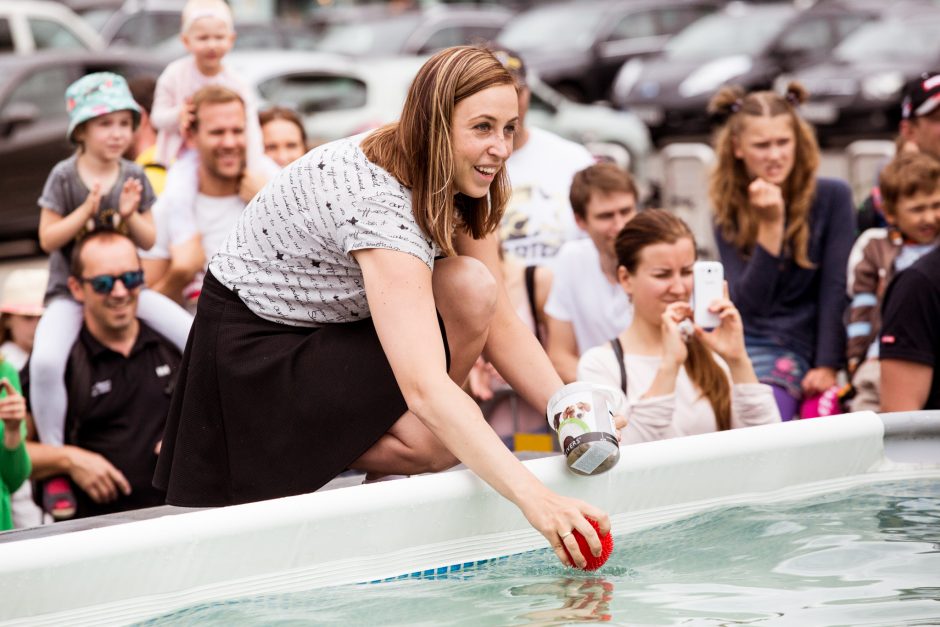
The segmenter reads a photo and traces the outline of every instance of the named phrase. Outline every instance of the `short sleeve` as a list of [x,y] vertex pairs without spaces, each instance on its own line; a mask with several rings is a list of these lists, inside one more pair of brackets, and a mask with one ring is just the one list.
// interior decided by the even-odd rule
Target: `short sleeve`
[[884,300],[882,326],[880,341],[880,358],[885,359],[895,359],[934,366],[936,358],[932,348],[940,344],[940,329],[936,322],[940,314],[940,293],[915,266],[898,274],[890,286]]
[[40,197],[38,201],[40,208],[49,209],[60,215],[66,215],[66,175],[64,163],[59,163],[52,170],[46,180]]
[[139,180],[142,186],[141,198],[138,210],[139,213],[144,213],[151,210],[156,201],[156,196],[152,186],[143,168],[135,164],[133,171],[133,177]]
[[366,160],[363,155],[363,160],[356,162],[358,167],[347,173],[346,189],[359,187],[360,194],[343,194],[331,212],[335,223],[337,244],[346,255],[356,250],[376,248],[398,251],[413,255],[432,269],[436,250],[433,240],[422,231],[413,217],[410,192]]

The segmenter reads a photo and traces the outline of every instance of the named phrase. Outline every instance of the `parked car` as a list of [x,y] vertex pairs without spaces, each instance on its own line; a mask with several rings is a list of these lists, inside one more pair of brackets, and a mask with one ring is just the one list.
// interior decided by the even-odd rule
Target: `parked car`
[[512,49],[525,59],[527,66],[538,73],[541,79],[572,100],[587,102],[608,98],[611,85],[620,67],[629,59],[660,52],[670,37],[698,19],[714,11],[723,4],[723,0],[598,0],[593,2],[569,1],[539,6],[514,17],[498,37],[499,43]]
[[[308,135],[315,144],[366,131],[398,118],[409,86],[426,57],[412,56],[358,60],[335,55],[294,52],[236,52],[230,53],[227,61],[249,84],[254,85],[262,105],[282,105],[294,108],[301,114]],[[622,148],[627,154],[626,161],[639,168],[652,147],[647,129],[633,114],[598,105],[584,105],[571,102],[540,81],[533,72],[526,78],[533,95],[527,122],[581,143]]]
[[509,11],[495,6],[457,5],[443,4],[421,9],[403,11],[385,7],[368,7],[363,11],[338,11],[331,15],[323,15],[319,17],[323,37],[317,47],[322,52],[361,57],[389,56],[406,54],[426,55],[451,46],[494,40],[513,14]]
[[825,2],[809,9],[800,10],[792,4],[747,5],[735,3],[694,23],[673,38],[659,57],[629,60],[619,72],[613,88],[613,100],[616,105],[633,111],[649,126],[655,140],[677,135],[700,135],[710,132],[711,123],[706,113],[707,102],[723,84],[738,84],[749,90],[770,88],[781,73],[794,71],[827,56],[844,37],[863,24],[876,18],[878,13],[873,9],[853,7],[849,3]]
[[104,44],[97,32],[66,6],[58,3],[39,0],[0,0],[0,54],[9,53],[20,55],[28,55],[37,51],[55,49],[96,50],[104,48]]
[[900,119],[900,104],[903,85],[923,72],[936,70],[940,64],[940,10],[918,7],[886,16],[859,29],[843,41],[834,51],[830,60],[808,67],[780,78],[781,82],[792,79],[801,82],[810,93],[810,100],[801,107],[804,117],[815,125],[822,141],[828,141],[837,137],[888,136],[896,133]]
[[[237,35],[233,50],[315,50],[319,38],[311,30],[280,20],[262,21],[236,21],[234,27]],[[177,33],[154,47],[156,54],[167,61],[186,55],[186,50]]]
[[78,15],[90,26],[99,32],[107,20],[117,11],[121,8],[124,0],[63,0],[64,4],[74,11]]
[[181,28],[181,15],[185,0],[128,0],[101,26],[101,35],[108,47],[134,47],[144,49],[150,49],[178,36]]
[[64,96],[67,86],[85,74],[100,71],[113,71],[130,78],[143,74],[157,75],[163,67],[146,55],[123,54],[119,57],[107,52],[46,51],[24,57],[9,55],[0,57],[0,171],[3,183],[1,191],[3,218],[0,222],[0,240],[36,238],[39,216],[38,200],[45,180],[55,163],[71,154],[75,150],[66,137],[68,122]]
[[[180,35],[182,9],[185,3],[178,0],[127,0],[107,21],[102,27],[102,35],[108,47],[146,49],[151,51],[163,61],[168,62],[186,54]],[[271,49],[295,49],[312,50],[318,37],[308,28],[277,19],[265,21],[244,21],[236,19],[234,26],[237,36],[234,47],[238,50]]]

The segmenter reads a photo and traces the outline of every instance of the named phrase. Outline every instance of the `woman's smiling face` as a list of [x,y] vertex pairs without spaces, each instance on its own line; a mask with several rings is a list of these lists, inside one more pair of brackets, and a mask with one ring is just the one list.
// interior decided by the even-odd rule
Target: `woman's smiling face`
[[508,84],[490,87],[460,101],[454,107],[451,128],[454,162],[454,191],[475,198],[481,198],[487,195],[490,185],[512,152],[514,135],[518,121],[518,101],[515,87]]

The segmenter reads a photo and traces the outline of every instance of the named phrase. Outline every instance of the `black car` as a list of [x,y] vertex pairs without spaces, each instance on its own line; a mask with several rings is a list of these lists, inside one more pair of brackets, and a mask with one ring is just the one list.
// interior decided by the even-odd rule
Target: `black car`
[[843,38],[863,24],[878,17],[876,10],[855,8],[842,3],[829,2],[801,11],[792,4],[747,5],[736,3],[695,23],[671,39],[662,55],[649,59],[628,61],[621,70],[613,87],[613,100],[616,106],[630,109],[648,124],[655,141],[670,137],[707,134],[712,127],[706,111],[708,101],[720,87],[726,84],[738,84],[750,90],[770,88],[781,73],[793,71],[826,57]]
[[113,71],[129,79],[144,74],[157,76],[163,67],[145,55],[139,55],[69,51],[37,53],[24,57],[0,57],[0,197],[2,201],[2,219],[0,223],[0,241],[26,238],[36,239],[40,212],[37,203],[47,176],[55,163],[69,156],[75,149],[66,138],[68,123],[64,96],[67,86],[85,74],[101,71]]
[[901,90],[905,83],[926,71],[936,71],[940,66],[940,9],[922,7],[900,14],[892,14],[859,29],[838,46],[829,60],[806,68],[781,79],[799,80],[810,92],[811,100],[803,105],[803,115],[816,126],[821,139],[825,141],[857,137],[887,137],[896,133],[900,119]]
[[660,52],[670,37],[698,19],[714,11],[724,3],[717,0],[595,0],[590,2],[570,1],[540,6],[514,17],[498,37],[498,42],[520,54],[529,68],[537,72],[541,79],[573,100],[589,102],[608,98],[611,85],[617,72],[626,60]]

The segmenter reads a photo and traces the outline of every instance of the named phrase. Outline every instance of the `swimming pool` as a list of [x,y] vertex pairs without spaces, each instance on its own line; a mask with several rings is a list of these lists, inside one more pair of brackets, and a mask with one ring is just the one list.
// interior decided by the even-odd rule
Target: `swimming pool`
[[611,620],[616,623],[665,625],[738,622],[783,623],[807,625],[940,623],[940,472],[917,479],[885,481],[796,500],[720,508],[616,538],[617,551],[598,574],[573,574],[556,566],[554,554],[546,549],[444,572],[405,577],[386,582],[214,602],[180,610],[144,623],[157,627],[180,624],[268,625],[277,620],[319,621],[332,624],[408,625],[429,624],[508,625]]
[[[520,513],[469,472],[454,472],[167,517],[61,535],[0,544],[0,578],[4,586],[2,613],[5,624],[124,624],[227,599],[278,595],[425,572],[448,573],[451,567],[544,548],[546,541],[529,527]],[[633,532],[720,508],[742,504],[757,505],[835,493],[887,479],[912,481],[935,477],[940,469],[940,414],[881,418],[868,412],[630,446],[614,470],[596,477],[577,477],[567,471],[559,457],[525,462],[552,489],[589,500],[611,512],[615,533],[628,537],[614,553],[619,557]],[[552,564],[556,576],[570,576]]]

